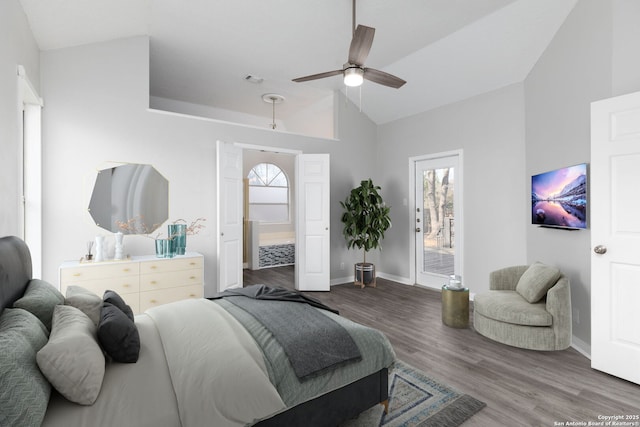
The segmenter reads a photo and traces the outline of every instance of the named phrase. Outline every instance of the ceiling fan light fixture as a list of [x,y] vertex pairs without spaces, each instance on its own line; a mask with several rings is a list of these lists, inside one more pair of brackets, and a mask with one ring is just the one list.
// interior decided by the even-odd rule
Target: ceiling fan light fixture
[[344,85],[351,87],[357,87],[363,84],[364,76],[364,70],[359,67],[349,67],[344,70]]

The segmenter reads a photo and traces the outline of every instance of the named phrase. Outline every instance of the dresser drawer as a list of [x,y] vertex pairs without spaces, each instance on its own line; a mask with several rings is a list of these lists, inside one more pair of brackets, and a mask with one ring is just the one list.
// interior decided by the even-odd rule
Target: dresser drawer
[[67,284],[74,282],[110,278],[114,278],[139,274],[139,267],[140,263],[134,262],[121,262],[123,263],[95,264],[78,265],[74,267],[64,268],[60,268],[60,282]]
[[142,274],[140,276],[140,291],[148,291],[180,286],[194,285],[198,285],[202,286],[203,280],[202,270],[200,269],[191,270],[173,271],[164,273]]
[[151,261],[140,262],[140,274],[161,273],[175,271],[197,269],[202,269],[203,263],[202,256],[196,257],[162,259]]
[[144,291],[140,293],[140,311],[143,312],[148,309],[157,306],[185,299],[194,298],[203,298],[203,285],[193,285],[191,286],[184,286],[152,291]]
[[135,293],[136,294],[140,292],[139,275],[127,276],[112,278],[105,278],[73,282],[61,282],[61,291],[63,295],[66,295],[66,288],[73,285],[82,287],[93,292],[102,297],[106,289],[107,290],[112,290],[122,295]]
[[140,308],[140,296],[139,292],[134,294],[120,294],[121,298],[122,297],[126,304],[130,306],[132,310],[134,315],[137,314],[141,313]]

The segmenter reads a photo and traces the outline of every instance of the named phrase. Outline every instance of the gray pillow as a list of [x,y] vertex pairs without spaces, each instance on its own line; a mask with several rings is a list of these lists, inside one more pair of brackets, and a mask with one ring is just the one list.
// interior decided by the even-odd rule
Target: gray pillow
[[94,293],[86,289],[79,286],[69,286],[66,291],[65,304],[77,308],[88,316],[93,322],[97,326],[100,320],[100,313],[103,301],[101,297]]
[[51,391],[51,386],[38,368],[36,361],[36,352],[47,343],[48,330],[36,316],[26,310],[5,308],[0,316],[0,426],[38,426],[42,423],[47,407]]
[[30,312],[36,316],[50,331],[51,328],[51,321],[54,308],[56,305],[64,303],[64,296],[52,285],[40,279],[31,279],[22,297],[14,302],[14,307],[21,308]]
[[519,280],[516,286],[516,291],[526,300],[530,303],[535,303],[539,301],[545,296],[547,292],[557,281],[562,273],[556,268],[537,262],[528,267]]
[[64,305],[55,306],[53,317],[53,326],[48,343],[37,353],[36,359],[40,369],[56,390],[70,401],[84,405],[92,405],[96,400],[100,392],[105,372],[105,359],[96,337],[96,327],[93,323],[85,314],[75,307]]

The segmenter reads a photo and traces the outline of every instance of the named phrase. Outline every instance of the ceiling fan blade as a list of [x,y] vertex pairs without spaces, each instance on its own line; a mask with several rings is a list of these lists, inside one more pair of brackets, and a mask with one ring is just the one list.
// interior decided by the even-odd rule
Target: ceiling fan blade
[[364,79],[386,86],[394,88],[399,88],[404,85],[406,81],[388,73],[378,70],[370,68],[364,68]]
[[313,80],[320,79],[337,75],[344,73],[342,69],[339,70],[335,70],[327,72],[306,76],[298,78],[292,79],[292,81],[297,82],[303,82]]
[[362,66],[367,58],[371,48],[375,32],[375,28],[369,27],[362,25],[358,25],[352,39],[349,51],[349,63],[353,65]]

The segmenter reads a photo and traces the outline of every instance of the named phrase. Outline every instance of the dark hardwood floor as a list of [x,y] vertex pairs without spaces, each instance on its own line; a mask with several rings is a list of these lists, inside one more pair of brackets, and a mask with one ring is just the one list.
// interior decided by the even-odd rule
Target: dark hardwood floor
[[[588,423],[602,421],[598,416],[625,415],[640,415],[640,386],[591,369],[589,360],[572,348],[556,352],[540,352],[514,348],[494,342],[476,333],[472,326],[467,329],[452,329],[442,324],[440,292],[434,290],[405,285],[378,278],[376,288],[361,289],[350,283],[331,287],[331,292],[315,292],[310,294],[324,303],[339,310],[344,317],[380,330],[389,338],[399,359],[422,370],[435,379],[485,402],[487,406],[463,425],[466,426],[555,426],[572,421]],[[293,267],[278,267],[256,271],[244,270],[244,285],[259,283],[294,288]]]

